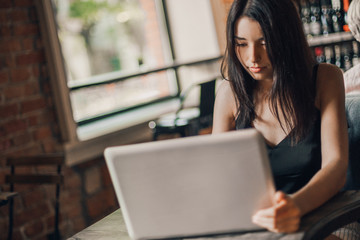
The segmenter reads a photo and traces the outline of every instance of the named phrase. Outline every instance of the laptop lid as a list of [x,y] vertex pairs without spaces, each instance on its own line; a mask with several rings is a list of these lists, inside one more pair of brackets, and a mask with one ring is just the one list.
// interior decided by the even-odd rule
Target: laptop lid
[[273,195],[275,191],[272,175],[262,134],[253,129],[248,129],[213,135],[206,135],[130,145],[106,148],[104,155],[129,234],[134,239],[155,239],[179,237],[199,236],[256,230],[261,228],[252,223],[251,217],[257,210],[271,205]]

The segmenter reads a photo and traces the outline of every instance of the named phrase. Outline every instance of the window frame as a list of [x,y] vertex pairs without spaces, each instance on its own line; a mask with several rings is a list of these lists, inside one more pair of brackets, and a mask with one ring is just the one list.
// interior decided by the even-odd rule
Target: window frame
[[[86,124],[128,111],[145,107],[151,104],[162,102],[165,103],[173,101],[180,95],[181,89],[178,73],[180,67],[216,62],[223,58],[220,56],[196,61],[180,63],[176,62],[170,65],[145,71],[141,71],[105,81],[101,82],[71,85],[67,83],[67,78],[65,69],[65,65],[57,32],[57,28],[52,3],[52,1],[46,0],[38,0],[36,3],[42,37],[44,45],[50,82],[61,136],[61,140],[66,158],[66,164],[71,166],[77,164],[102,156],[104,149],[109,146],[126,144],[152,140],[151,132],[148,126],[148,121],[144,121],[127,127],[86,140],[80,140],[78,136],[77,130],[80,125]],[[122,110],[100,116],[96,116],[88,121],[80,123],[75,122],[72,110],[70,96],[71,90],[122,81],[137,76],[141,76],[167,70],[174,70],[176,78],[176,83],[178,87],[178,93],[174,96],[168,97],[134,107],[130,109]],[[166,10],[165,1],[161,0],[163,4],[166,26],[172,56],[174,60],[174,51],[171,38],[171,31],[169,28],[165,8]]]

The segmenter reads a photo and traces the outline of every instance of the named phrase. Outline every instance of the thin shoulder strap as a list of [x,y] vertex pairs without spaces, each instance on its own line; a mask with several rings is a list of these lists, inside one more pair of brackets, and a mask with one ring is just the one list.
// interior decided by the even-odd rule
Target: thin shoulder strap
[[314,83],[316,84],[317,75],[319,64],[320,63],[318,63],[314,65],[313,70],[312,78]]

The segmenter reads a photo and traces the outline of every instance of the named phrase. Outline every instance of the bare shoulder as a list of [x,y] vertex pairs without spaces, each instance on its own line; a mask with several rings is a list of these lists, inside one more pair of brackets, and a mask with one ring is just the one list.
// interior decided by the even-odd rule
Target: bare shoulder
[[213,129],[213,133],[217,133],[227,131],[234,129],[235,117],[237,109],[236,99],[234,96],[230,82],[224,79],[217,89],[215,101],[214,112]]
[[225,101],[223,102],[231,103],[230,105],[231,107],[235,107],[236,106],[236,102],[232,88],[230,82],[226,80],[222,80],[222,81],[217,90],[216,97],[216,98],[222,102]]
[[321,93],[325,91],[330,92],[335,92],[340,91],[344,92],[344,86],[343,73],[341,69],[334,65],[330,64],[323,63],[319,65],[317,80],[318,91],[319,89]]
[[222,94],[229,95],[227,94],[231,93],[231,95],[233,95],[231,86],[229,81],[225,80],[222,80],[222,81],[219,86],[218,89],[218,94]]
[[345,91],[344,85],[343,74],[342,70],[336,66],[331,64],[322,63],[319,66],[317,78],[317,95],[320,101],[321,101],[327,98],[343,98]]
[[318,81],[320,81],[319,84],[323,84],[327,83],[327,84],[331,83],[344,85],[343,84],[343,73],[341,69],[336,66],[332,64],[323,63],[319,65],[318,74]]

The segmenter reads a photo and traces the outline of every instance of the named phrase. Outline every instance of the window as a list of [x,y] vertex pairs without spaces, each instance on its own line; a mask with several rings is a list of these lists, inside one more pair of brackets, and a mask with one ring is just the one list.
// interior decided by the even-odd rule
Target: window
[[[131,138],[128,129],[141,123],[146,123],[160,114],[175,109],[178,102],[177,97],[182,90],[197,82],[206,80],[219,76],[219,63],[220,55],[210,1],[206,0],[54,0],[39,0],[37,4],[45,40],[47,58],[51,67],[51,80],[57,103],[58,115],[67,151],[74,152],[74,156],[82,161],[96,154],[101,155],[105,145],[98,139],[112,136],[118,141],[104,140],[109,144],[125,143]],[[83,154],[78,153],[79,146],[91,142],[97,143],[95,148],[83,147]],[[117,137],[113,133],[125,129],[127,136]],[[196,92],[188,104],[196,104]]]
[[[124,110],[160,99],[176,95],[178,91],[174,74],[170,71],[161,71],[146,75],[131,77],[131,75],[146,69],[158,68],[172,63],[168,39],[162,34],[163,22],[159,4],[153,0],[133,1],[117,0],[54,0],[55,15],[58,26],[58,35],[65,62],[68,86],[72,90],[70,94],[74,118],[76,122],[81,124],[90,119],[116,111]],[[123,75],[129,75],[124,80]]]

